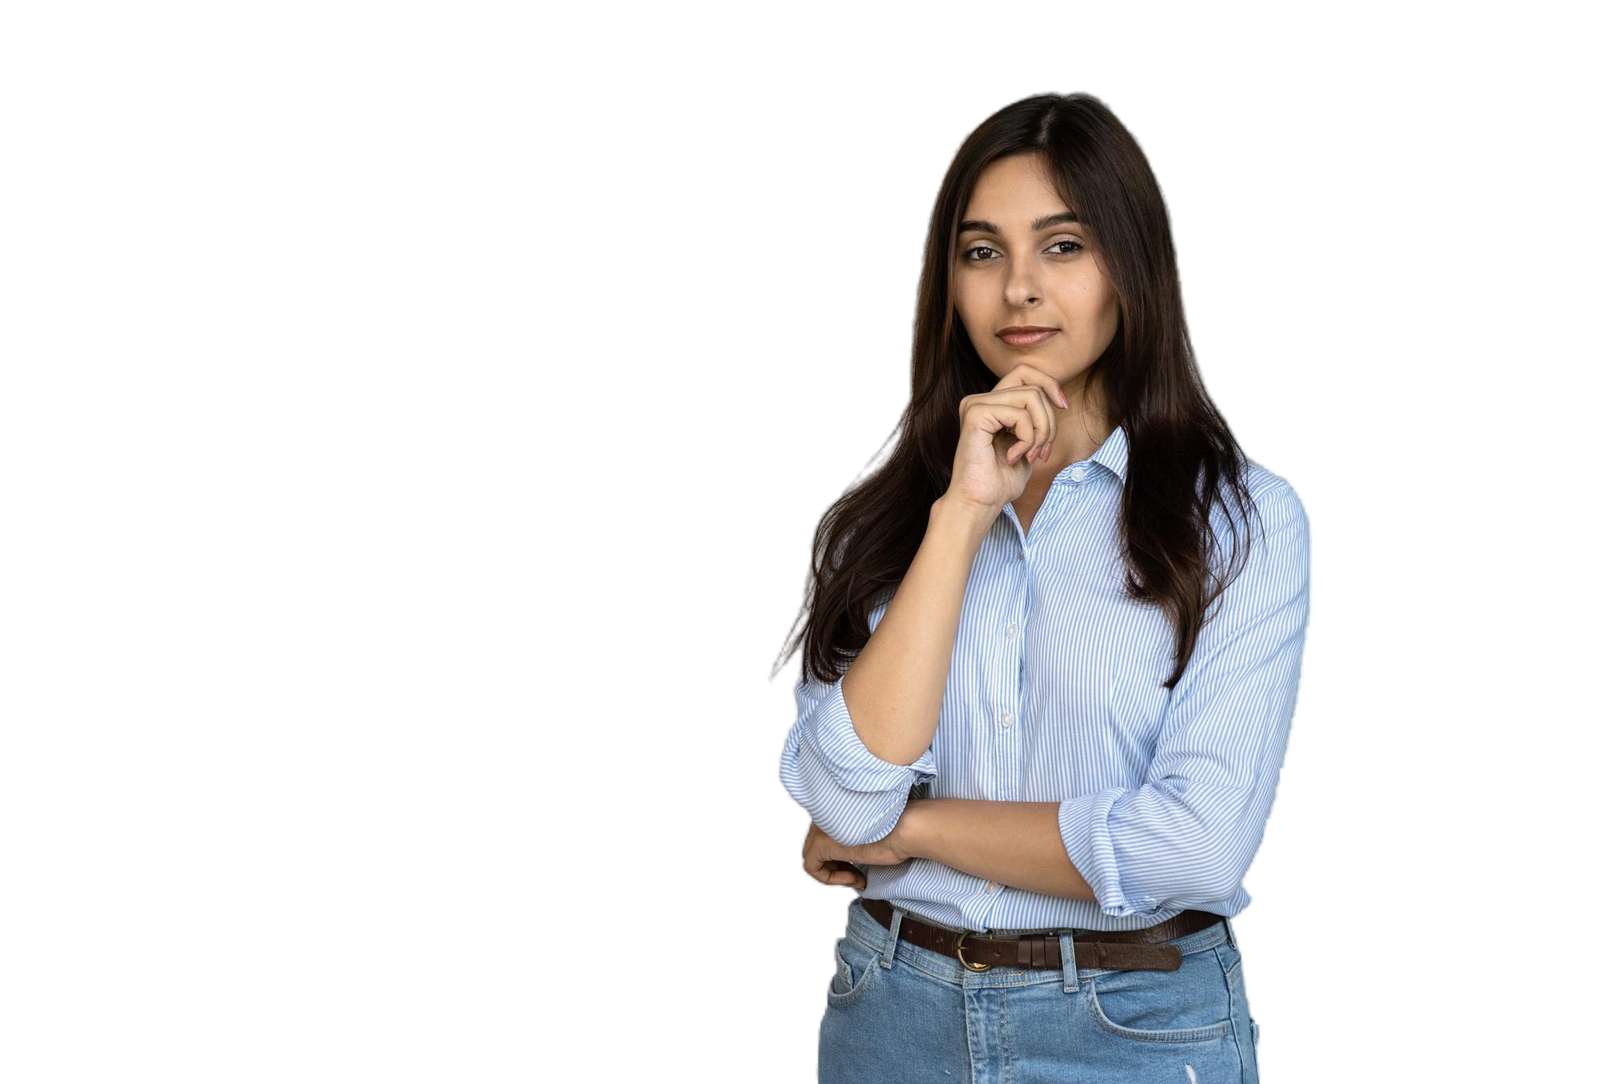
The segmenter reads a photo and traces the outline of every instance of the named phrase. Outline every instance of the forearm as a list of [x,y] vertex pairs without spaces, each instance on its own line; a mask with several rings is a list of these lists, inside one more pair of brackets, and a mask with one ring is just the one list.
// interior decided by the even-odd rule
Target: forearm
[[941,711],[954,642],[972,563],[989,526],[966,511],[934,501],[925,536],[905,576],[868,641],[842,678],[841,687],[848,712],[863,745],[875,755],[896,764],[911,764],[931,745]]
[[1019,802],[934,798],[910,801],[896,828],[902,850],[910,857],[927,858],[960,871],[1004,885],[1051,896],[1094,901],[1094,892],[1070,860],[1059,831],[1057,802]]

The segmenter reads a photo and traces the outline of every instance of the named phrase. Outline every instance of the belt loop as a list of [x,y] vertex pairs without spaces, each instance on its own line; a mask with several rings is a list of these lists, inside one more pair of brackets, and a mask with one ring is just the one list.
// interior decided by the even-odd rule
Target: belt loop
[[895,952],[899,938],[899,931],[902,918],[905,912],[898,906],[893,906],[891,922],[887,932],[886,939],[880,959],[880,966],[887,969],[892,967]]
[[1063,993],[1076,993],[1078,989],[1077,970],[1073,937],[1073,929],[1057,930],[1063,977]]
[[1223,916],[1223,919],[1228,939],[1230,946],[1236,950],[1238,947],[1234,929],[1232,925],[1231,920],[1228,916]]

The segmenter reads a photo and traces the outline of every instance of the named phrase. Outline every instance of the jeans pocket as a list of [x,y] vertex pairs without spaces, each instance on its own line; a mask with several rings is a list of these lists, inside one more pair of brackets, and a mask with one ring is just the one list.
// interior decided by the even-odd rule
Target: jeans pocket
[[1225,941],[1215,946],[1215,951],[1225,971],[1231,974],[1237,970],[1242,962],[1242,955],[1237,946],[1229,942]]
[[1091,1016],[1101,1029],[1128,1040],[1161,1043],[1193,1043],[1214,1041],[1229,1035],[1231,1028],[1230,984],[1218,958],[1211,950],[1187,954],[1176,971],[1131,969],[1103,971],[1083,980],[1083,992]]
[[829,1007],[842,1009],[858,1003],[867,993],[875,981],[880,968],[878,963],[881,950],[872,948],[846,934],[834,942],[834,973],[827,991],[827,1003]]

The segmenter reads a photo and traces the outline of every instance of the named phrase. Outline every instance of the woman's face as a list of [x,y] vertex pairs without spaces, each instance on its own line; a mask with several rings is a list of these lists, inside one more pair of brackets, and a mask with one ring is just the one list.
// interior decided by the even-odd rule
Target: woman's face
[[[1061,381],[1076,413],[1086,370],[1099,358],[1116,333],[1119,315],[1116,296],[1085,230],[1076,222],[1045,174],[1040,154],[1009,155],[988,165],[979,177],[959,229],[953,284],[954,307],[982,361],[998,379],[1024,361]],[[1009,343],[997,334],[1012,326],[1037,326],[1056,330],[1036,343]]]

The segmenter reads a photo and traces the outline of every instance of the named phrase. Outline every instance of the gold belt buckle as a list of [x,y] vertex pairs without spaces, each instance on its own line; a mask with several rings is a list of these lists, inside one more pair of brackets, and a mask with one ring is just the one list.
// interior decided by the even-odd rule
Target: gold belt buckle
[[985,971],[994,965],[986,963],[982,964],[967,961],[963,954],[963,943],[969,931],[963,930],[957,941],[955,948],[956,956],[964,968],[976,972]]

